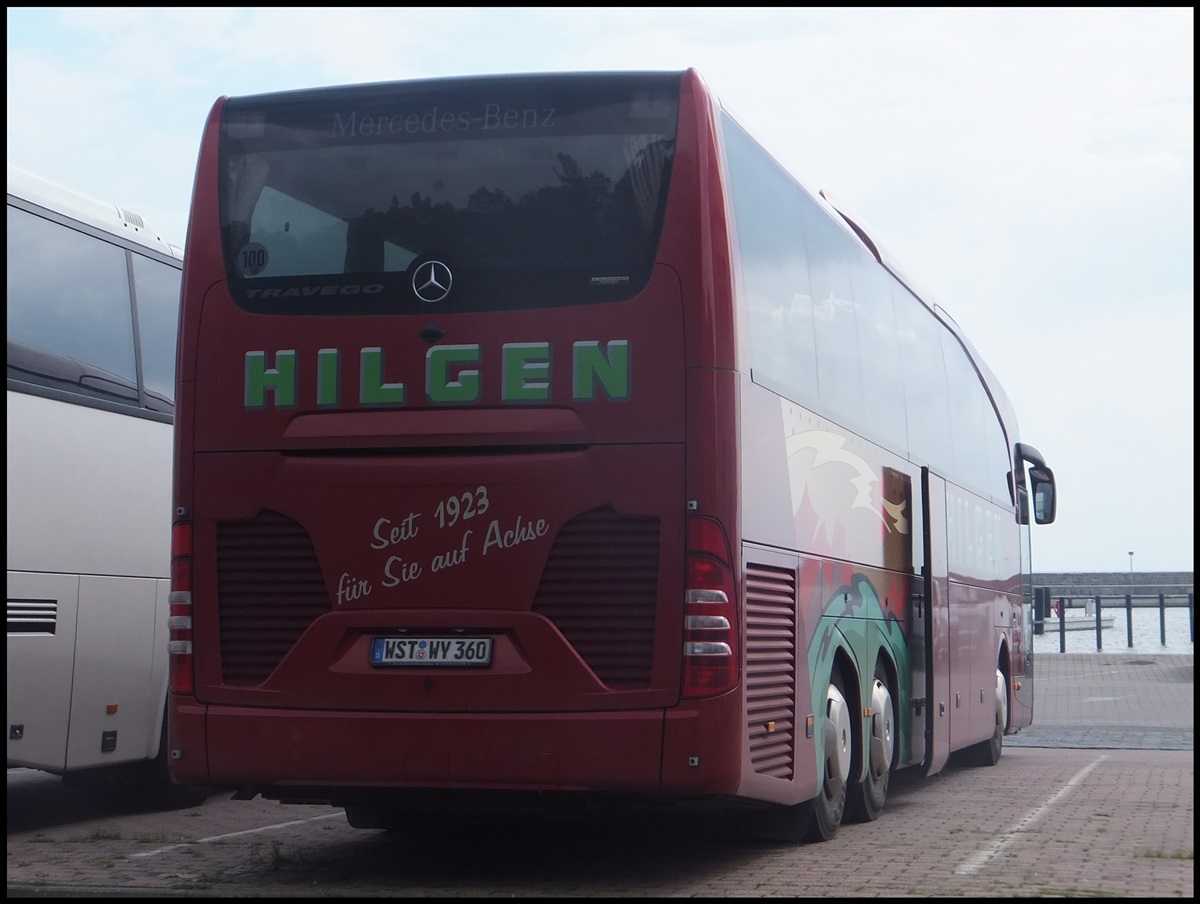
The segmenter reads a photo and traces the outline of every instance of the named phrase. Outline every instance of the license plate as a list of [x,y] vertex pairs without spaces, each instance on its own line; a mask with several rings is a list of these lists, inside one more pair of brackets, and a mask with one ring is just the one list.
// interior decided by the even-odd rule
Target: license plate
[[378,666],[484,667],[489,665],[492,657],[493,637],[473,637],[441,636],[437,637],[376,637],[371,640],[370,664]]

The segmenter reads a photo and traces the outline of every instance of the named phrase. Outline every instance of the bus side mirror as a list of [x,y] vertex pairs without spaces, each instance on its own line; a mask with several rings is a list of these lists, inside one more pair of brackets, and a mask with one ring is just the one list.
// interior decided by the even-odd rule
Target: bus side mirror
[[1053,473],[1050,468],[1043,466],[1030,468],[1029,475],[1033,490],[1033,503],[1034,519],[1037,524],[1049,524],[1055,520],[1056,510],[1056,487]]

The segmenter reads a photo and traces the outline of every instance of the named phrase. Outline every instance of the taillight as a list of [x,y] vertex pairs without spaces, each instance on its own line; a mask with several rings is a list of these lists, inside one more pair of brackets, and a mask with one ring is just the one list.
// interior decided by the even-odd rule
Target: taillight
[[721,524],[713,518],[697,517],[690,518],[688,528],[687,581],[685,602],[683,696],[689,698],[713,696],[731,690],[737,683],[737,639],[736,596],[728,542]]
[[191,694],[194,690],[193,669],[192,594],[192,529],[190,521],[179,521],[172,526],[171,590],[169,597],[168,641],[169,661],[169,690],[176,694]]

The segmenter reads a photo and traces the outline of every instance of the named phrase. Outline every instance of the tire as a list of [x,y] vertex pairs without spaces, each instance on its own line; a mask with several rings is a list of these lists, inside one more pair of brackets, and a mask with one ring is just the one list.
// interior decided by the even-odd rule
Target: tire
[[167,745],[164,727],[159,753],[154,759],[111,766],[96,767],[64,775],[63,780],[65,786],[82,792],[95,802],[120,811],[133,812],[169,811],[201,805],[209,795],[209,788],[175,784],[170,776],[167,763]]
[[812,800],[804,803],[783,807],[778,810],[761,813],[755,813],[748,834],[753,837],[768,841],[793,844],[802,843],[809,838],[813,820],[814,806]]
[[176,784],[170,776],[168,762],[167,716],[165,710],[158,753],[153,760],[127,767],[126,775],[121,780],[127,803],[135,808],[154,810],[175,810],[201,805],[209,795],[209,788]]
[[888,686],[888,674],[881,660],[876,666],[869,698],[871,716],[866,771],[863,780],[850,785],[847,793],[846,820],[852,822],[869,822],[878,818],[886,802],[895,753],[896,712],[894,700]]
[[834,838],[843,820],[847,797],[847,788],[855,741],[851,709],[845,694],[845,683],[839,667],[836,663],[832,668],[826,694],[823,729],[821,735],[823,742],[822,756],[824,761],[821,783],[817,796],[812,802],[812,821],[808,831],[808,840],[815,842],[827,841]]
[[398,830],[399,824],[382,808],[368,805],[348,804],[343,808],[348,824],[351,828],[392,831]]
[[429,811],[397,812],[397,808],[393,806],[356,802],[345,804],[343,808],[348,825],[353,829],[382,830],[396,837],[416,841],[451,835],[469,823],[455,820],[452,816],[439,814]]
[[175,784],[163,766],[154,761],[145,772],[145,783],[133,796],[133,805],[141,805],[153,810],[168,811],[195,807],[204,803],[209,795],[209,789],[201,787]]
[[994,766],[1000,761],[1003,747],[1003,738],[1007,727],[1008,713],[1007,680],[1001,670],[997,667],[996,674],[995,707],[995,721],[993,735],[987,740],[964,749],[962,759],[967,765],[987,767]]

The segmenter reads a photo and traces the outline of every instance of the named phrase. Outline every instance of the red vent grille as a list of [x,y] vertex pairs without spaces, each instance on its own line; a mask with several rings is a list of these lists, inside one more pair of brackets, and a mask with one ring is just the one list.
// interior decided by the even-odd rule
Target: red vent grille
[[609,507],[580,514],[559,531],[544,570],[532,610],[551,621],[604,684],[617,690],[649,688],[654,646],[659,554],[659,521],[656,517],[619,515]]
[[747,662],[746,679],[749,744],[752,764],[756,772],[784,779],[792,779],[794,769],[796,668],[796,576],[794,571],[753,564],[747,564]]
[[311,623],[331,608],[321,571],[309,536],[297,522],[273,512],[264,512],[250,522],[220,522],[217,527],[218,606],[223,680],[228,685],[253,686],[263,683]]

